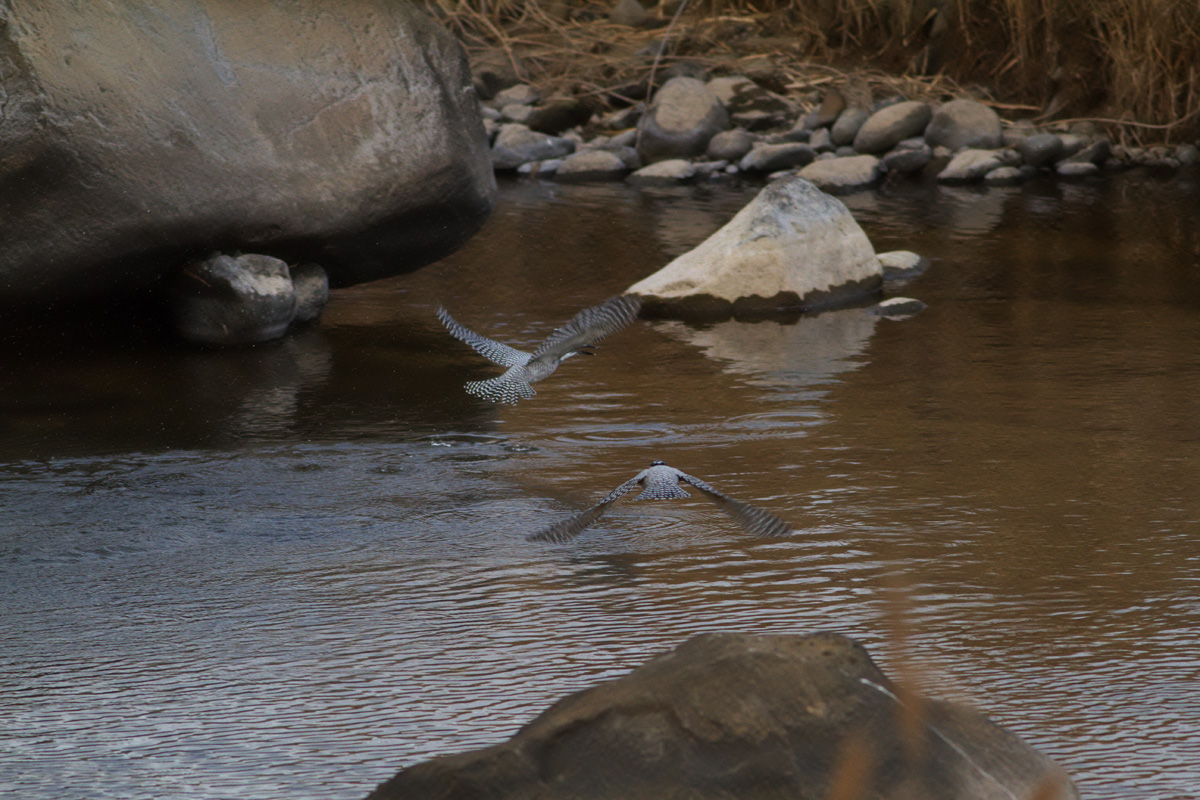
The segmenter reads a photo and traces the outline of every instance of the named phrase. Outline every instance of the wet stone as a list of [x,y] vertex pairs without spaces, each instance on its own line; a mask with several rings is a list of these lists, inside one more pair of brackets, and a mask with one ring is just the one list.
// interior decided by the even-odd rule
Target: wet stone
[[1094,163],[1090,161],[1072,162],[1074,161],[1065,161],[1059,163],[1056,167],[1056,173],[1063,178],[1078,178],[1091,176],[1099,173],[1099,167]]
[[1060,137],[1052,133],[1038,133],[1027,137],[1017,144],[1015,149],[1022,156],[1024,163],[1034,167],[1044,167],[1053,164],[1063,156],[1064,146]]
[[515,169],[524,163],[566,156],[575,150],[575,144],[570,140],[532,131],[522,124],[508,124],[501,128],[496,138],[492,151],[493,166],[499,170],[508,170]]
[[830,129],[830,137],[832,142],[836,147],[852,145],[857,134],[871,113],[864,108],[847,108],[838,118]]
[[789,144],[757,144],[740,161],[739,166],[742,171],[771,172],[790,169],[811,163],[816,156],[809,144],[799,143]]
[[921,139],[913,139],[902,142],[883,156],[882,161],[885,168],[890,172],[904,174],[915,172],[922,169],[932,160],[933,154],[932,148]]
[[616,154],[605,150],[593,150],[574,154],[564,158],[555,175],[555,179],[560,182],[583,182],[620,180],[629,170],[624,161]]
[[853,147],[857,152],[870,154],[886,152],[903,140],[921,134],[931,120],[932,112],[928,105],[919,101],[906,101],[887,106],[871,115],[863,124],[854,138]]
[[673,159],[661,161],[633,172],[625,178],[626,182],[632,185],[643,186],[654,186],[673,185],[694,179],[698,172],[696,165],[686,159]]
[[715,160],[737,161],[747,154],[753,146],[755,141],[753,136],[747,131],[740,129],[734,129],[716,134],[709,142],[706,151],[707,158]]
[[845,192],[868,187],[881,180],[884,171],[880,159],[870,155],[860,155],[819,161],[810,164],[799,171],[798,175],[814,184],[821,190],[834,193]]
[[995,149],[1002,145],[1001,121],[995,111],[983,103],[970,99],[958,99],[943,104],[934,111],[924,134],[926,140],[931,146],[944,145],[955,151],[966,148],[983,149]]
[[1022,169],[1014,166],[1003,166],[988,172],[984,177],[984,182],[989,185],[1000,186],[1016,185],[1024,181],[1026,177]]

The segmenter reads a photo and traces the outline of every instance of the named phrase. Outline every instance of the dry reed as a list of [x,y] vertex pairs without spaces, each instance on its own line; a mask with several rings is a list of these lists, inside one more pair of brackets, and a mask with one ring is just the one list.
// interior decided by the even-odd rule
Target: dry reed
[[475,61],[499,54],[519,78],[535,83],[548,93],[569,93],[594,98],[599,105],[622,105],[644,98],[652,62],[664,38],[663,65],[686,59],[717,73],[744,73],[793,94],[830,84],[856,83],[876,95],[897,93],[926,100],[971,94],[995,106],[1005,116],[1028,116],[1041,121],[1090,119],[1129,142],[1190,140],[1200,133],[1200,3],[1193,0],[708,0],[692,0],[678,26],[664,33],[678,0],[667,0],[651,14],[656,23],[643,29],[614,25],[607,20],[613,0],[427,0],[426,6],[459,36]]

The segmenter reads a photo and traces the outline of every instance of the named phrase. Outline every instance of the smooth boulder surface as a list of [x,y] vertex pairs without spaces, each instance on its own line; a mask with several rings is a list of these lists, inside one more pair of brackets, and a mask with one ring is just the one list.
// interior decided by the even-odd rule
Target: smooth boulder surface
[[704,155],[708,144],[714,135],[730,127],[729,114],[717,96],[705,83],[691,77],[676,77],[669,80],[658,90],[650,106],[639,122],[639,152],[646,164],[673,158],[690,158]]
[[882,673],[859,643],[838,634],[765,635],[731,634],[698,635],[622,677],[563,698],[503,744],[416,764],[377,788],[367,799],[452,798],[456,800],[662,800],[668,798],[695,800],[826,800],[833,797],[868,797],[877,800],[1008,800],[1036,797],[1046,800],[1076,800],[1078,792],[1056,764],[981,713],[961,705],[911,696]]
[[728,223],[698,246],[626,290],[642,298],[644,315],[699,317],[760,316],[787,310],[826,307],[860,298],[880,287],[883,271],[867,236],[841,201],[821,191],[808,181],[793,176],[771,182]]
[[1000,118],[992,108],[978,101],[963,98],[951,101],[940,106],[934,111],[924,134],[925,140],[931,147],[944,146],[954,151],[966,148],[983,149],[996,149],[1002,145],[1002,128]]
[[319,0],[256,4],[201,0],[160,0],[152,8],[134,0],[58,0],[52,3],[4,3],[0,8],[0,121],[0,304],[91,298],[131,284],[151,284],[202,252],[244,250],[322,264],[336,286],[412,271],[455,250],[481,226],[493,208],[495,184],[472,80],[459,42],[412,5],[381,0],[345,0],[334,14]]
[[889,150],[901,141],[922,134],[931,118],[933,112],[926,103],[918,101],[905,101],[886,106],[868,117],[856,133],[853,142],[854,150],[860,153],[875,154]]

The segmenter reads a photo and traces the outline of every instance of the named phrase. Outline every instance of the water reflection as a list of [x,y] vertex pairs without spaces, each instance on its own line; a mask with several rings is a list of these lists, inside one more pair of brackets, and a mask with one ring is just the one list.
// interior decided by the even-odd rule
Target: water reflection
[[[617,673],[699,631],[845,632],[888,655],[888,589],[901,579],[910,593],[910,647],[932,692],[974,703],[1064,763],[1090,798],[1188,797],[1200,782],[1200,603],[1200,432],[1200,223],[1195,186],[1126,177],[1101,184],[1039,184],[979,196],[903,182],[845,197],[878,249],[916,249],[935,263],[904,289],[930,306],[914,319],[893,323],[855,309],[780,322],[697,325],[641,321],[604,342],[596,359],[572,359],[525,404],[499,409],[466,396],[461,384],[495,371],[444,333],[432,312],[443,301],[507,342],[536,344],[552,326],[658,268],[742,207],[750,188],[639,194],[624,188],[510,184],[491,225],[451,260],[403,278],[338,292],[321,327],[278,345],[230,352],[167,350],[147,342],[28,355],[0,353],[0,743],[0,790],[24,798],[359,797],[405,763],[502,738],[562,694]],[[799,533],[782,541],[754,541],[703,499],[619,505],[567,548],[526,542],[524,535],[582,507],[657,457],[794,522]]]

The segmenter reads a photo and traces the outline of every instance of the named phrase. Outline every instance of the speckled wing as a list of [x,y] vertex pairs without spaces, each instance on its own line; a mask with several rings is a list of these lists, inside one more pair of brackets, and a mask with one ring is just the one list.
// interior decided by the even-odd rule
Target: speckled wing
[[532,354],[535,359],[547,355],[560,357],[582,346],[594,343],[630,324],[638,315],[641,305],[639,298],[627,295],[620,295],[608,299],[602,303],[583,310],[562,327],[555,330]]
[[640,473],[636,477],[620,485],[594,506],[570,518],[530,535],[529,540],[560,542],[567,541],[580,533],[603,514],[611,504],[637,486],[644,473]]
[[502,376],[481,381],[472,381],[465,384],[466,391],[472,395],[493,402],[513,405],[524,399],[533,397],[536,393],[530,384],[528,370],[521,364],[509,368]]
[[720,492],[704,481],[681,472],[679,478],[699,490],[715,503],[753,535],[764,537],[773,537],[786,535],[792,532],[792,526],[769,512],[730,497]]
[[531,358],[530,354],[516,349],[478,334],[463,326],[454,319],[445,308],[439,306],[437,310],[437,316],[452,336],[467,344],[486,358],[495,363],[507,367],[522,365],[528,362]]

